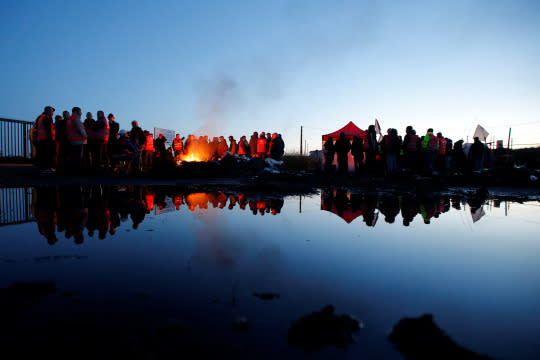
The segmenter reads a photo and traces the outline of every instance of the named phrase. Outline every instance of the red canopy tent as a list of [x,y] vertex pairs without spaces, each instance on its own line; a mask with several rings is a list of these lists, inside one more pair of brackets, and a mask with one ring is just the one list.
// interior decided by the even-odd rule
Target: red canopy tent
[[[323,148],[324,150],[324,144],[331,136],[335,142],[339,137],[342,132],[343,132],[348,140],[352,141],[353,137],[356,136],[363,139],[364,143],[367,143],[367,132],[363,130],[358,127],[351,121],[340,129],[328,134],[322,136]],[[354,161],[351,154],[349,152],[348,159],[348,168],[349,172],[354,172]],[[334,159],[333,164],[337,165],[337,154]],[[323,167],[324,166],[325,160],[324,155],[322,158]]]
[[328,134],[322,136],[323,143],[324,142],[329,138],[327,137],[332,137],[334,141],[338,139],[342,131],[344,133],[346,137],[350,140],[352,140],[354,136],[358,136],[362,138],[366,137],[367,132],[359,128],[351,121],[346,125],[342,128],[338,130]]

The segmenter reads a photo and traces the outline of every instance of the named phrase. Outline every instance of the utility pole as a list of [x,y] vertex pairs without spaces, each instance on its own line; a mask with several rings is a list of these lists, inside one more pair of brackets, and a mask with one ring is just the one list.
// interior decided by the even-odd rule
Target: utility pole
[[301,126],[300,137],[300,155],[303,155],[303,126]]
[[509,131],[508,140],[507,147],[508,151],[510,148],[510,140],[511,132],[511,128],[510,126]]

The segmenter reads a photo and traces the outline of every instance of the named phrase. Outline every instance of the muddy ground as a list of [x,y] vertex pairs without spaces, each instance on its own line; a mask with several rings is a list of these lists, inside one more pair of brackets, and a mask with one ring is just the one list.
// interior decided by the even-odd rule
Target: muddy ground
[[513,199],[540,199],[540,185],[538,180],[532,180],[531,175],[539,177],[534,171],[523,169],[516,169],[500,171],[492,171],[476,174],[446,176],[426,176],[404,173],[393,176],[373,175],[351,175],[327,174],[319,172],[289,171],[278,173],[271,173],[267,171],[249,171],[241,168],[237,173],[228,169],[199,166],[198,168],[184,169],[172,168],[134,175],[115,174],[71,175],[61,174],[41,175],[36,167],[0,166],[0,183],[7,187],[32,186],[102,185],[131,185],[172,186],[195,190],[211,190],[215,189],[237,191],[248,193],[278,193],[285,195],[311,194],[322,188],[346,188],[358,191],[391,192],[425,195],[432,193],[466,193],[481,192],[483,196]]

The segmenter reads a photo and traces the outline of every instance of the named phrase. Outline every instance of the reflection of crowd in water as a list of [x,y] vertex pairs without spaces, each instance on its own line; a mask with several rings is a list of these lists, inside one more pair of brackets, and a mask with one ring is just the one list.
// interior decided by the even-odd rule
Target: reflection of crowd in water
[[486,199],[480,193],[470,197],[443,195],[435,195],[420,197],[413,195],[378,194],[373,192],[363,193],[357,193],[342,189],[337,190],[323,190],[321,194],[321,209],[333,212],[349,223],[361,215],[367,226],[375,226],[379,212],[384,216],[384,220],[388,223],[394,223],[397,216],[401,213],[404,226],[408,226],[418,214],[426,225],[436,218],[441,214],[449,211],[451,207],[460,210],[462,205],[469,204],[473,218],[476,212],[484,203]]
[[242,210],[249,209],[254,215],[279,214],[285,202],[282,197],[263,198],[256,196],[247,196],[243,194],[226,194],[222,191],[190,193],[181,193],[172,189],[155,189],[145,186],[111,186],[93,185],[82,187],[78,186],[64,187],[39,187],[34,190],[32,212],[37,222],[40,234],[44,236],[51,245],[57,242],[57,233],[65,233],[65,237],[72,240],[77,244],[83,243],[86,235],[91,238],[96,234],[99,239],[105,239],[108,233],[111,237],[122,223],[131,219],[133,229],[138,229],[147,214],[155,209],[157,213],[168,210],[179,210],[183,204],[191,211],[198,209],[218,208],[231,210],[236,207]]

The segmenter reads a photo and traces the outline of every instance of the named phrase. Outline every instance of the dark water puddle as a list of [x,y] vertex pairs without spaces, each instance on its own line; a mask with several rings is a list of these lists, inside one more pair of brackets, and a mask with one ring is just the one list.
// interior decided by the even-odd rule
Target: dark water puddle
[[480,359],[483,353],[493,358],[539,359],[540,347],[535,336],[540,330],[539,282],[540,266],[540,245],[538,238],[540,207],[538,201],[514,202],[473,190],[434,194],[360,191],[339,188],[322,190],[312,197],[288,195],[151,186],[95,186],[1,189],[0,300],[4,315],[2,325],[7,352],[16,352],[15,357],[52,356],[59,358],[279,358],[381,358],[385,359],[462,358]]

